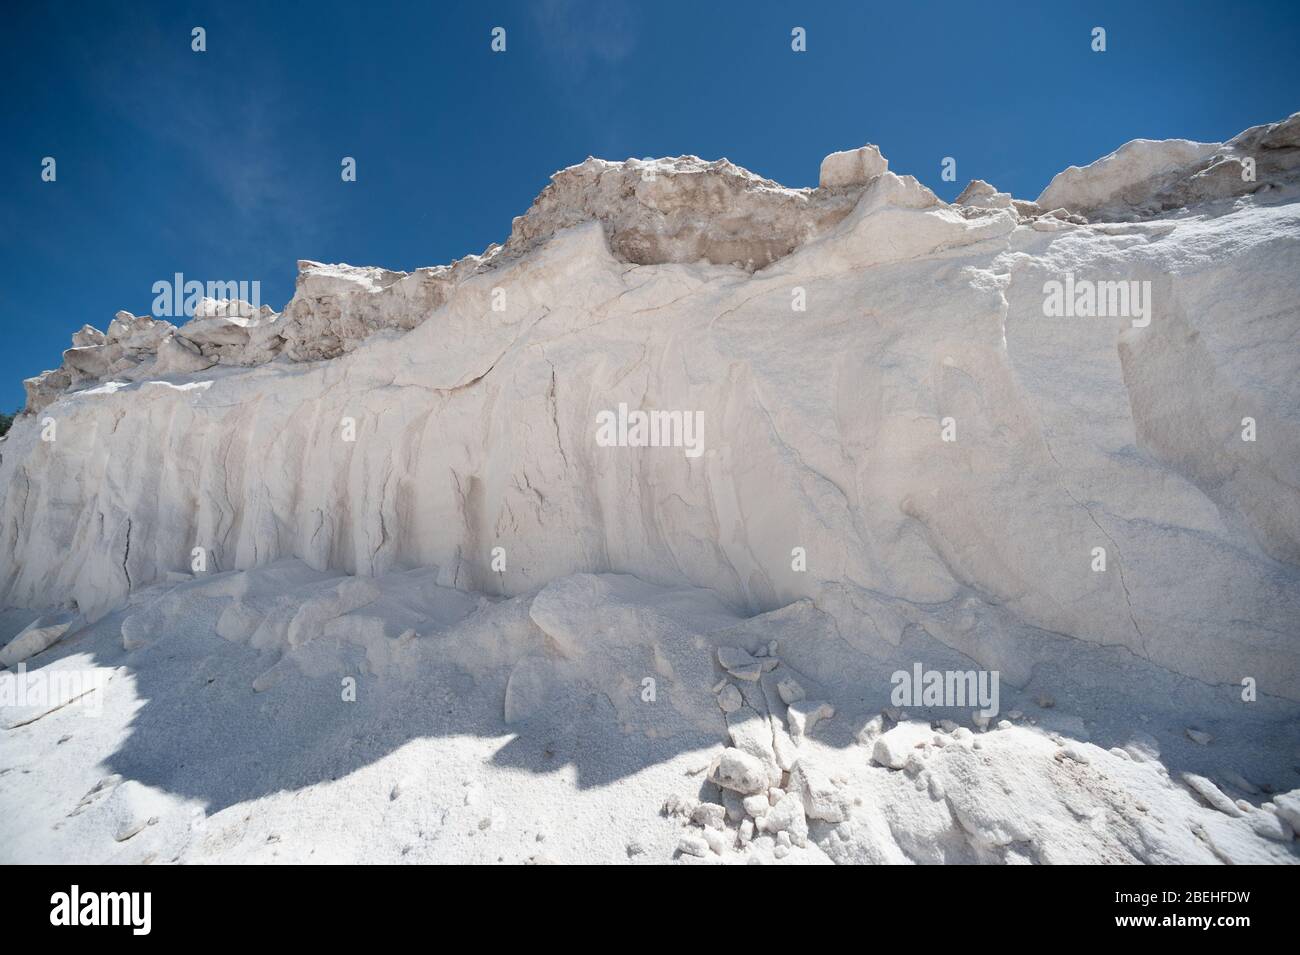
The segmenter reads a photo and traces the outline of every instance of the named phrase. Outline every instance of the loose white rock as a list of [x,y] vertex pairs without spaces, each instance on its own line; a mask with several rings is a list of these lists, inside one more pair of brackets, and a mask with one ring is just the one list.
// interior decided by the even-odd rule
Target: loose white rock
[[1218,788],[1211,780],[1196,774],[1184,772],[1182,778],[1184,782],[1214,808],[1232,817],[1240,817],[1242,813],[1241,809]]
[[820,720],[832,718],[835,713],[834,707],[828,703],[821,701],[798,700],[788,706],[787,713],[787,719],[792,737],[796,739],[808,735]]
[[21,631],[7,644],[0,649],[0,668],[13,667],[50,647],[64,636],[74,624],[77,619],[77,614],[62,612],[40,616]]
[[711,852],[710,845],[702,835],[688,834],[680,838],[677,848],[681,854],[697,857],[705,857]]
[[850,809],[848,800],[822,769],[807,758],[801,758],[790,773],[790,790],[801,797],[806,817],[836,823],[849,819]]
[[805,698],[805,692],[801,685],[792,677],[787,677],[777,681],[777,689],[783,703],[789,705],[802,700]]
[[711,828],[705,830],[703,834],[704,838],[710,849],[716,855],[722,856],[728,847],[729,842],[734,841],[725,830]]
[[726,810],[723,805],[712,803],[703,802],[696,806],[691,815],[691,821],[697,825],[707,828],[720,829],[725,827]]
[[764,818],[764,831],[775,834],[786,833],[793,844],[801,847],[807,844],[808,828],[801,798],[796,793],[786,793]]
[[881,735],[875,742],[872,753],[872,758],[877,764],[892,769],[901,769],[906,765],[908,758],[914,754],[918,748],[924,748],[930,744],[933,734],[928,725],[920,722],[909,721],[898,725]]
[[763,763],[753,756],[733,747],[729,747],[712,762],[707,778],[719,786],[745,795],[763,792],[767,788],[768,773]]
[[1295,832],[1300,832],[1300,789],[1294,789],[1287,793],[1275,795],[1272,801],[1278,815],[1288,823]]

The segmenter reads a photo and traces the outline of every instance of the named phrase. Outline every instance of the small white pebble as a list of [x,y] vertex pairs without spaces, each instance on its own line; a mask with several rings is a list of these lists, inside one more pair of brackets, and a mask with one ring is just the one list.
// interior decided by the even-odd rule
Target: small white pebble
[[685,855],[690,855],[698,857],[704,857],[710,852],[710,846],[703,837],[693,834],[685,835],[679,840],[678,847],[678,851]]

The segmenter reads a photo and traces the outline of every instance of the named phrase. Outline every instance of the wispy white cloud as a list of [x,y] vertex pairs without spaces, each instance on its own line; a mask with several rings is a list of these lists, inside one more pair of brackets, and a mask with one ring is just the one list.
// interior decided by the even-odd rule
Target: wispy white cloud
[[[297,194],[297,174],[291,141],[284,135],[285,119],[294,115],[293,104],[284,101],[284,87],[274,62],[250,52],[235,74],[221,72],[229,68],[211,53],[192,53],[186,36],[163,35],[155,22],[137,22],[122,26],[131,43],[121,45],[144,53],[134,58],[104,58],[95,53],[105,45],[102,39],[87,48],[83,76],[89,100],[101,103],[111,115],[130,125],[141,138],[142,147],[172,151],[179,169],[190,168],[213,189],[221,207],[203,211],[218,217],[214,234],[229,239],[230,230],[257,223],[265,230],[278,233],[298,231],[311,224],[304,210],[287,198]],[[217,30],[209,30],[209,45],[222,34]],[[197,218],[178,227],[203,226]]]
[[614,66],[626,59],[635,49],[640,31],[641,10],[624,0],[540,0],[530,6],[542,50],[559,76],[574,84],[582,83],[594,67]]
[[627,117],[620,105],[628,71],[622,65],[635,53],[642,30],[642,10],[624,0],[539,0],[531,6],[540,54],[561,94],[567,98],[566,111],[587,123],[588,151],[592,153],[612,153],[625,138]]

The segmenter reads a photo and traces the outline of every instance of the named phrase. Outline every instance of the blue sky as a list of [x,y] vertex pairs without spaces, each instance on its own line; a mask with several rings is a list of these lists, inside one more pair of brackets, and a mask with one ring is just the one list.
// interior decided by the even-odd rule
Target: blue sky
[[[181,271],[188,279],[261,281],[262,301],[280,309],[291,296],[297,258],[411,269],[445,262],[503,239],[553,171],[593,155],[613,159],[693,153],[709,159],[724,157],[789,186],[815,185],[820,159],[829,151],[877,142],[897,172],[911,173],[949,200],[973,177],[1030,199],[1064,166],[1090,162],[1133,137],[1220,140],[1300,110],[1300,2],[937,3],[542,0],[535,2],[228,2],[53,3],[11,6],[0,39],[0,182],[0,409],[22,404],[21,379],[58,364],[72,332],[86,322],[104,329],[116,309],[149,312],[153,283]],[[807,29],[807,53],[789,49],[793,26]],[[357,182],[340,181],[343,156],[357,158]],[[944,156],[957,158],[957,183],[939,179]],[[495,25],[508,31],[504,55],[488,48]],[[193,26],[207,29],[207,52],[190,51]],[[1107,52],[1089,49],[1093,26],[1107,29]],[[39,178],[44,156],[57,159],[57,182]]]

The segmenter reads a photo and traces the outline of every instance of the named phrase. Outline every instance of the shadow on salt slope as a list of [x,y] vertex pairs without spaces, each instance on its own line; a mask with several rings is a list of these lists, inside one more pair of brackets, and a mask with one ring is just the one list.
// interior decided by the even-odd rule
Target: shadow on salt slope
[[[574,767],[581,787],[603,785],[681,752],[716,744],[723,730],[715,705],[687,718],[674,706],[664,722],[653,716],[633,731],[613,703],[640,698],[640,671],[655,673],[652,646],[606,646],[594,671],[557,653],[553,640],[528,619],[532,597],[493,602],[435,586],[431,571],[383,578],[379,598],[340,616],[319,621],[319,629],[295,646],[284,641],[298,615],[284,612],[318,602],[352,579],[293,567],[289,580],[280,566],[140,593],[132,605],[31,660],[34,669],[76,653],[90,653],[99,667],[126,666],[132,679],[115,681],[113,707],[136,707],[125,739],[103,758],[104,771],[207,803],[209,813],[268,794],[341,778],[416,739],[468,735],[503,739],[491,762],[540,774]],[[709,702],[709,653],[692,648],[706,674],[700,691]],[[356,681],[355,701],[345,700],[345,677]],[[635,695],[619,688],[636,676]],[[668,679],[663,690],[670,700],[675,692]],[[629,669],[626,677],[617,672],[616,659]]]
[[[806,601],[744,620],[702,590],[667,590],[621,575],[574,575],[527,596],[495,601],[437,587],[432,569],[364,582],[374,600],[331,617],[353,579],[311,571],[295,560],[138,594],[131,607],[39,655],[30,666],[43,666],[75,652],[91,652],[99,665],[128,667],[138,700],[124,699],[126,680],[109,688],[111,707],[137,706],[124,740],[104,756],[105,771],[206,803],[209,813],[266,795],[345,777],[415,739],[471,735],[502,739],[490,763],[543,775],[571,767],[581,787],[601,786],[684,752],[720,748],[728,731],[711,689],[724,675],[716,663],[716,646],[761,647],[778,640],[782,671],[794,674],[812,699],[829,700],[837,716],[817,725],[818,740],[841,749],[854,746],[857,729],[890,702],[890,674],[920,661],[928,669],[974,669],[975,664],[912,627],[899,647],[841,638],[832,622]],[[1098,648],[1039,632],[1029,682],[1020,689],[1001,683],[1002,716],[1019,709],[1042,728],[1109,748],[1149,735],[1172,775],[1184,770],[1221,779],[1226,769],[1281,790],[1296,787],[1300,708],[1274,699],[1242,706],[1237,687],[1211,687],[1167,673],[1116,648]],[[970,710],[908,707],[913,717],[969,722]],[[1189,724],[1211,731],[1216,744],[1199,747],[1183,734]],[[343,700],[346,677],[356,679],[356,702]],[[655,681],[654,701],[644,699],[647,678]]]

